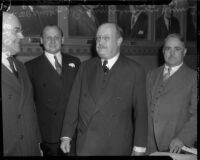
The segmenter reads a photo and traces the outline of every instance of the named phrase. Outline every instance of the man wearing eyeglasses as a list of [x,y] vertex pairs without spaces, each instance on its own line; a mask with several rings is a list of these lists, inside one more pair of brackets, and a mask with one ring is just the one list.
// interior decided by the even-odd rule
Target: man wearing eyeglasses
[[1,72],[2,100],[3,139],[3,156],[39,156],[40,154],[39,148],[40,136],[37,120],[37,117],[33,97],[31,84],[26,70],[24,65],[13,57],[20,51],[20,40],[24,38],[21,29],[21,25],[18,19],[15,15],[5,12],[3,12],[2,35],[2,68]]
[[120,49],[123,39],[121,34],[122,30],[115,24],[111,23],[106,23],[99,26],[96,36],[96,49],[99,56],[83,62],[76,76],[65,115],[61,137],[61,149],[65,152],[70,152],[70,140],[73,136],[76,129],[78,133],[76,147],[77,155],[98,156],[105,156],[110,155],[114,156],[119,155],[142,155],[145,151],[147,136],[147,112],[146,103],[145,80],[145,76],[144,71],[140,65],[134,61],[124,56],[120,53]]
[[164,42],[163,52],[164,56],[165,64],[158,68],[149,72],[147,76],[147,88],[148,110],[148,129],[148,145],[147,150],[148,153],[157,152],[163,152],[180,153],[184,146],[193,147],[195,142],[197,139],[197,72],[187,66],[183,61],[187,51],[184,42],[178,34],[171,34],[167,36]]

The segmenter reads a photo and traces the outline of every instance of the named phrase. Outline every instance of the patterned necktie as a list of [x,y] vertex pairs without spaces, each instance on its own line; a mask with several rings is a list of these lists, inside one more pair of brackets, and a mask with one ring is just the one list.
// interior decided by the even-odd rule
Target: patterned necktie
[[15,57],[11,56],[7,58],[8,61],[11,69],[14,75],[18,78],[18,73],[14,66],[14,58]]
[[107,59],[106,61],[105,59],[103,62],[102,68],[104,72],[104,74],[108,74],[109,70],[110,69],[106,66],[108,63]]
[[60,75],[61,75],[62,69],[61,65],[60,65],[56,56],[54,56],[55,61],[55,65],[57,73]]
[[172,69],[173,68],[169,67],[166,69],[167,71],[163,73],[163,81],[167,80],[170,76],[170,73]]

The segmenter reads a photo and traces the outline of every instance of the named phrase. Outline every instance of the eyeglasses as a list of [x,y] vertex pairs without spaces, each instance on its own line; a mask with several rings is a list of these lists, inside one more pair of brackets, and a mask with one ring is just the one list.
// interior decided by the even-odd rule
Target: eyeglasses
[[101,39],[105,41],[109,41],[110,39],[110,37],[108,36],[97,36],[96,39],[96,41],[100,41]]

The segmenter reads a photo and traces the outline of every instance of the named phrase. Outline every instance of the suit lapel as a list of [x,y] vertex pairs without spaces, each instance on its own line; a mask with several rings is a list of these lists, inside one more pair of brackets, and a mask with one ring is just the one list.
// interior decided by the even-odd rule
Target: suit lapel
[[2,64],[1,67],[2,65],[2,82],[3,82],[9,86],[11,87],[18,92],[19,92],[19,90],[20,84],[18,80],[12,72],[11,74],[11,71],[6,67]]
[[162,83],[163,79],[163,75],[164,65],[163,66],[159,68],[159,69],[152,79],[152,81],[151,79],[152,83],[154,83],[152,86],[152,90],[151,94],[154,95],[156,95],[156,93],[158,89],[159,88],[161,83]]
[[87,76],[88,80],[88,89],[91,96],[95,103],[96,103],[98,98],[96,94],[97,86],[98,88],[97,82],[100,72],[99,74],[99,69],[101,65],[101,61],[100,58],[96,58],[94,64],[93,63],[92,67],[88,68]]
[[117,61],[113,66],[109,72],[110,76],[109,74],[110,78],[109,76],[107,87],[106,87],[104,92],[103,93],[99,98],[98,102],[99,106],[104,106],[102,105],[106,103],[111,99],[112,99],[113,96],[114,98],[117,90],[117,88],[118,84],[117,86],[118,81],[116,81],[122,78],[120,73],[123,72],[123,57],[120,55]]
[[42,61],[45,62],[41,65],[45,68],[47,69],[43,69],[46,71],[52,73],[51,75],[50,73],[51,77],[52,78],[57,78],[55,79],[60,80],[60,76],[52,65],[49,61],[47,57],[43,54]]

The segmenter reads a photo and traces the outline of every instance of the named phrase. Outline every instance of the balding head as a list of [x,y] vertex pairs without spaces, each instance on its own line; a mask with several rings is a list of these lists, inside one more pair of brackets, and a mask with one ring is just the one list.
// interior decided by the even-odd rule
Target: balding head
[[21,30],[21,25],[17,17],[13,14],[7,12],[3,12],[3,18],[2,29],[3,33],[2,44],[2,49],[3,53],[5,53],[9,55],[13,55],[20,51],[20,48],[19,43],[21,38],[22,40],[23,36]]

